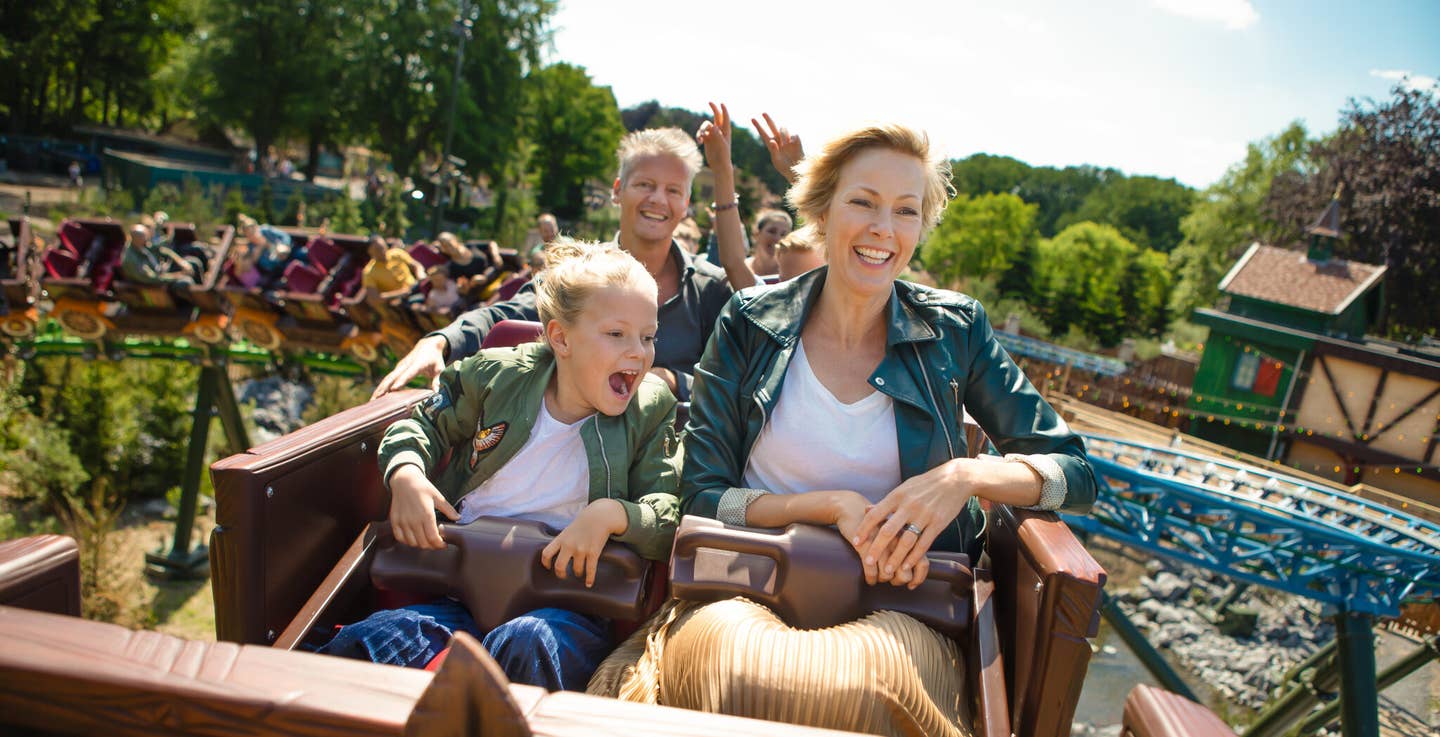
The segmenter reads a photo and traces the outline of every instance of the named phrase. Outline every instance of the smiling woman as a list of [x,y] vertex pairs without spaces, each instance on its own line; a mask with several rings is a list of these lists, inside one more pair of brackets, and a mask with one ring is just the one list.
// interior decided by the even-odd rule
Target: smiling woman
[[[898,280],[923,234],[937,223],[947,198],[948,170],[932,153],[924,135],[901,125],[862,128],[832,141],[798,167],[799,178],[787,197],[824,243],[827,265],[774,287],[742,290],[725,307],[697,370],[680,487],[683,511],[737,525],[779,528],[795,522],[836,526],[858,553],[867,583],[917,588],[929,574],[928,550],[963,552],[977,561],[985,518],[979,500],[1043,510],[1087,511],[1097,484],[1080,442],[999,345],[981,305],[964,295]],[[1010,462],[972,458],[961,427],[968,411]],[[745,649],[754,642],[719,625],[713,636]],[[799,644],[785,668],[816,662]],[[778,656],[749,651],[739,657],[765,661]],[[916,650],[909,657],[954,657]],[[749,675],[707,674],[745,680]],[[763,679],[745,686],[764,690]]]

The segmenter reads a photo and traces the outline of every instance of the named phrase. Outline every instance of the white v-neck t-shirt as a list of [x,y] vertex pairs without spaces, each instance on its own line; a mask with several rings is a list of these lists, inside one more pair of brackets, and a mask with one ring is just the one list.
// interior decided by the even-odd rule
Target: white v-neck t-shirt
[[747,487],[777,493],[801,493],[819,490],[854,490],[876,503],[901,483],[899,452],[892,398],[877,391],[851,404],[842,403],[817,378],[804,351],[803,343],[799,341],[782,383],[779,400],[751,451],[742,481]]
[[580,430],[589,417],[568,425],[555,420],[543,400],[535,423],[525,444],[503,467],[462,498],[457,506],[461,524],[467,524],[482,516],[510,517],[536,521],[558,529],[568,527],[588,503],[589,485],[589,467]]

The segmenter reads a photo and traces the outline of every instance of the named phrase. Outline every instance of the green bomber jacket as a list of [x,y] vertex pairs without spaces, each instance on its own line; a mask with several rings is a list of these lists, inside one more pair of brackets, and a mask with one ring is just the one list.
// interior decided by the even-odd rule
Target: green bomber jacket
[[[969,412],[1002,454],[1039,455],[1054,462],[1054,494],[1042,493],[1041,508],[1085,513],[1094,501],[1097,483],[1082,442],[1033,387],[996,338],[982,305],[967,295],[896,280],[888,306],[886,354],[868,382],[893,399],[902,478],[907,480],[954,458],[969,455],[963,425],[964,412]],[[828,269],[824,267],[775,286],[757,286],[736,293],[722,312],[695,373],[681,482],[681,513],[717,518],[721,499],[730,490],[743,490],[743,476],[751,450],[778,402],[780,390],[807,316],[818,300]],[[978,555],[985,518],[975,498],[936,541],[933,548]]]
[[[504,466],[526,444],[556,365],[550,347],[538,342],[512,348],[487,349],[453,364],[441,373],[439,390],[417,405],[409,418],[395,423],[387,431],[378,450],[378,460],[387,486],[394,471],[408,462],[420,466],[452,505]],[[611,417],[598,412],[582,424],[581,433],[589,468],[589,499],[615,498],[624,507],[629,523],[625,533],[613,537],[647,558],[659,560],[668,557],[678,519],[677,491],[681,460],[674,425],[677,401],[661,378],[646,374],[623,415]],[[449,466],[439,466],[450,451]]]

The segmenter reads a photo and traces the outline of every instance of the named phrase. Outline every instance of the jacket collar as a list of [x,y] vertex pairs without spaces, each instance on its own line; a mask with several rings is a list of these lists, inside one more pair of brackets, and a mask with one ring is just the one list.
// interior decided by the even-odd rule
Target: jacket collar
[[[777,285],[762,285],[743,290],[744,303],[740,308],[741,314],[783,346],[792,346],[798,338],[806,319],[818,300],[828,273],[827,265]],[[935,340],[939,334],[921,312],[927,298],[924,288],[896,279],[887,306],[887,345]]]
[[[670,258],[677,263],[682,282],[689,279],[695,271],[695,257],[682,247],[672,238],[670,246]],[[623,250],[624,246],[620,242],[620,233],[618,229],[610,241]]]

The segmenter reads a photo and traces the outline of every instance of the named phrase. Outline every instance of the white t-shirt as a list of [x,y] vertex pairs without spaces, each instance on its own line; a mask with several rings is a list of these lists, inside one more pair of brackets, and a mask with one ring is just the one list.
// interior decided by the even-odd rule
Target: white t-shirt
[[460,295],[455,281],[449,279],[443,289],[437,289],[432,287],[427,295],[425,303],[427,308],[433,310],[447,310],[455,306],[460,300]]
[[457,507],[461,524],[467,524],[482,516],[511,517],[537,521],[558,529],[567,527],[588,503],[589,468],[580,428],[589,417],[568,425],[555,420],[543,402],[529,437],[524,445],[502,468],[461,499]]
[[841,403],[815,376],[801,343],[797,344],[795,354],[785,373],[778,403],[754,445],[743,478],[744,486],[776,493],[797,493],[833,489],[854,490],[876,503],[901,483],[901,478],[893,399],[879,391],[851,404]]

